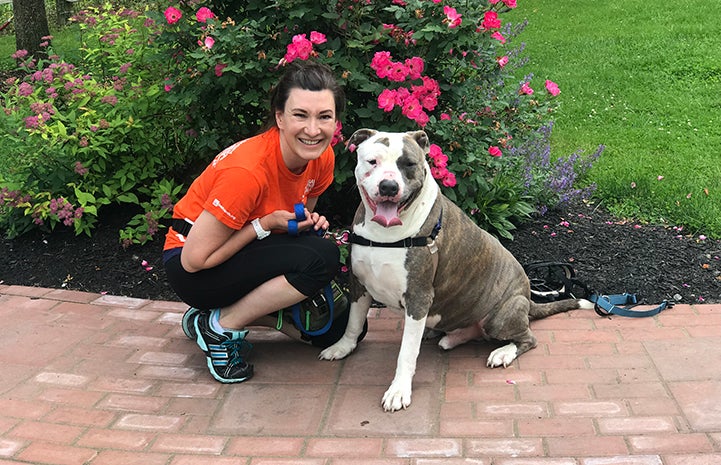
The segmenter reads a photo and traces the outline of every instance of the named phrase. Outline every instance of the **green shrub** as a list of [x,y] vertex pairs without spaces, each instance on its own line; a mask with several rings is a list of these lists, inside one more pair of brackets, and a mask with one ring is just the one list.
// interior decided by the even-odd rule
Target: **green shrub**
[[[155,51],[150,45],[153,33],[138,12],[121,9],[116,11],[107,6],[86,11],[77,18],[83,35],[81,51],[85,57],[81,64],[72,64],[53,54],[48,39],[49,57],[47,61],[36,62],[20,51],[13,55],[19,62],[20,77],[6,80],[7,91],[3,102],[5,110],[0,119],[4,135],[0,177],[0,221],[10,236],[20,234],[34,226],[53,228],[58,223],[74,227],[76,232],[89,234],[95,223],[99,208],[110,203],[147,203],[151,192],[156,194],[163,185],[167,194],[178,193],[171,183],[158,181],[184,165],[185,160],[172,152],[181,137],[176,130],[178,116],[163,98],[157,78],[160,62],[153,59]],[[133,238],[132,242],[143,242],[147,238]]]

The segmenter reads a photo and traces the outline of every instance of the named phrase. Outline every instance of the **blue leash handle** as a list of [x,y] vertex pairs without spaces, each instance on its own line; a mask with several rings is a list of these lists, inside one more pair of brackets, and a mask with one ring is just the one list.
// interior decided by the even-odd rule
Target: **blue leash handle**
[[[593,294],[587,299],[594,303],[594,308],[597,314],[601,316],[607,316],[611,314],[620,316],[631,317],[646,317],[653,316],[668,308],[673,307],[673,302],[665,300],[659,305],[652,309],[644,311],[637,311],[631,310],[638,302],[636,294],[622,293],[624,294],[606,295]],[[622,305],[627,305],[627,307],[619,307]]]
[[[305,205],[302,203],[296,203],[294,206],[295,219],[288,220],[288,233],[292,236],[299,236],[298,223],[299,221],[303,221],[306,219],[305,212]],[[321,237],[325,235],[325,230],[320,229],[314,231],[317,236]]]

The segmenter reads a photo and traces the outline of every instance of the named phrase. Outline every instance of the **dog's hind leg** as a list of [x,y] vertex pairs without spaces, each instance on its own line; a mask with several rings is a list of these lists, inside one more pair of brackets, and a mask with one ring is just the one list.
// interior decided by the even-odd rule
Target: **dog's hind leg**
[[457,346],[473,340],[483,339],[485,336],[485,332],[483,328],[484,322],[482,321],[465,328],[459,328],[448,333],[439,340],[438,345],[445,350],[450,350]]
[[519,356],[537,345],[537,341],[530,329],[528,311],[530,303],[525,296],[516,296],[507,301],[494,317],[488,320],[484,328],[489,338],[510,342],[506,345],[492,351],[487,360],[488,367],[508,366]]

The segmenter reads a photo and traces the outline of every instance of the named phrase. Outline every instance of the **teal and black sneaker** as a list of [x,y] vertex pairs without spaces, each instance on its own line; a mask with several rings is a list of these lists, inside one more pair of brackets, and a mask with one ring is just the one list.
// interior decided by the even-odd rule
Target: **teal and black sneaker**
[[251,344],[245,340],[248,330],[232,331],[227,331],[222,334],[216,333],[210,326],[210,312],[197,312],[193,322],[196,342],[206,355],[207,365],[212,376],[221,383],[236,383],[245,381],[253,377],[253,365],[247,363],[245,359],[252,348]]

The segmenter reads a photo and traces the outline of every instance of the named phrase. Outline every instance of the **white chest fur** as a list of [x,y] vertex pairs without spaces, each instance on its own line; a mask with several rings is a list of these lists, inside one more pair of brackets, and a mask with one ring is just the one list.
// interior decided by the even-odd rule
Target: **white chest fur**
[[405,267],[407,248],[385,248],[354,245],[351,254],[351,264],[354,274],[365,287],[374,299],[390,307],[399,308],[405,308],[405,300],[404,295],[407,289],[408,277],[408,271]]

